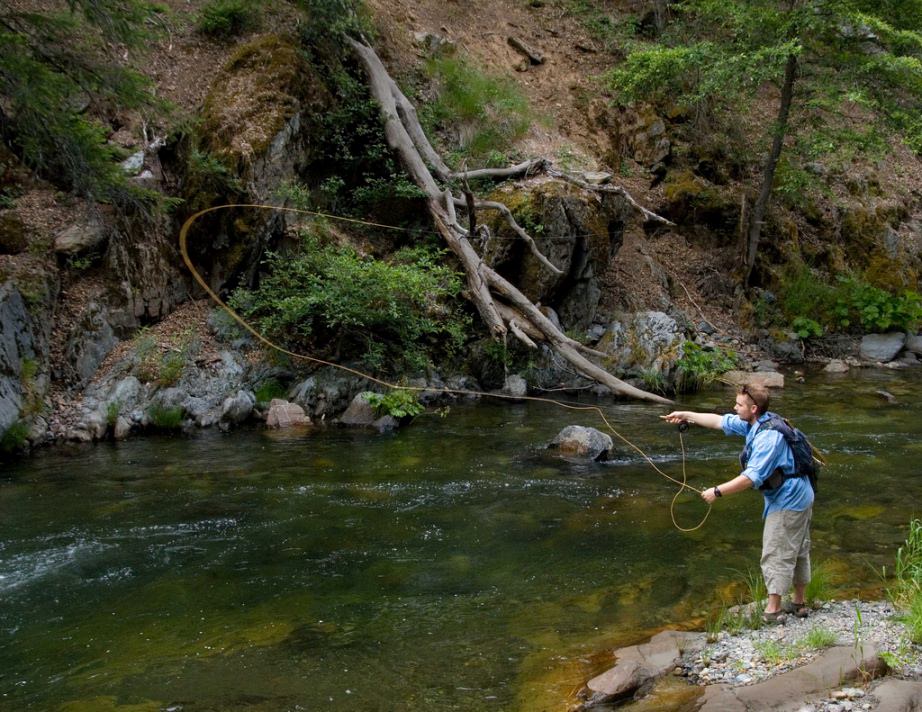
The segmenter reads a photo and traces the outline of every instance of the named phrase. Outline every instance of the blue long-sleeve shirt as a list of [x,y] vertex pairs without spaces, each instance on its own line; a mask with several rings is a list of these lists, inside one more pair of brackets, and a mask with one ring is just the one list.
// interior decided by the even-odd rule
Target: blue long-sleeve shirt
[[[752,426],[734,414],[725,414],[722,420],[722,429],[726,435],[740,435],[746,437],[746,445],[752,444],[749,460],[741,474],[752,480],[753,488],[758,489],[771,474],[779,467],[787,474],[795,471],[793,453],[780,432]],[[814,498],[813,490],[807,477],[795,477],[786,480],[781,487],[771,491],[763,491],[764,499],[763,518],[773,512],[782,510],[803,511],[812,506]],[[769,415],[763,413],[758,419],[759,425],[769,419]]]

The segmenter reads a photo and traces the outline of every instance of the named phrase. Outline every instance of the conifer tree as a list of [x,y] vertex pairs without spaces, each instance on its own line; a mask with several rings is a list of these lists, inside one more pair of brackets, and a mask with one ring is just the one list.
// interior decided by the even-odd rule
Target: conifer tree
[[755,264],[776,171],[791,125],[792,111],[809,103],[815,111],[837,111],[844,101],[858,102],[889,122],[917,153],[922,150],[922,0],[682,0],[670,6],[675,19],[653,42],[636,44],[623,64],[609,75],[622,100],[682,105],[700,116],[742,111],[741,107],[768,83],[778,86],[779,97],[760,176],[760,182],[740,257],[742,282],[746,287]]
[[156,7],[141,0],[69,0],[50,4],[55,8],[41,11],[20,9],[21,3],[0,4],[0,137],[24,163],[61,187],[91,199],[119,203],[139,198],[140,192],[130,187],[117,164],[118,150],[105,142],[113,117],[121,110],[159,107],[146,78],[128,65],[123,57],[151,35],[147,22],[156,14]]

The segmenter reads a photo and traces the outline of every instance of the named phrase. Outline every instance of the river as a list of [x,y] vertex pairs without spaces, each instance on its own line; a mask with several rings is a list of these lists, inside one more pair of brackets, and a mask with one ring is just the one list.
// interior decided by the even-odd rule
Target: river
[[[718,501],[703,528],[684,534],[672,524],[669,505],[677,488],[616,440],[616,461],[604,465],[569,462],[544,452],[544,445],[566,424],[602,425],[591,416],[537,403],[483,402],[453,405],[447,417],[428,413],[397,434],[379,435],[327,427],[296,435],[253,429],[48,449],[3,467],[0,491],[0,709],[81,711],[354,710],[561,710],[581,683],[610,664],[612,647],[637,642],[664,626],[698,623],[709,612],[745,594],[745,578],[759,563],[761,496],[749,492]],[[919,402],[922,397],[922,370],[813,374],[777,394],[772,407],[794,420],[828,455],[814,515],[814,554],[841,595],[880,595],[882,566],[890,566],[922,499]],[[682,459],[677,430],[660,422],[661,406],[603,402],[613,425],[674,477],[681,477]],[[693,427],[685,436],[688,480],[700,489],[732,477],[740,440]],[[725,413],[733,403],[733,390],[717,386],[687,399],[683,406]],[[695,525],[706,511],[703,501],[684,493],[674,510],[681,525]]]

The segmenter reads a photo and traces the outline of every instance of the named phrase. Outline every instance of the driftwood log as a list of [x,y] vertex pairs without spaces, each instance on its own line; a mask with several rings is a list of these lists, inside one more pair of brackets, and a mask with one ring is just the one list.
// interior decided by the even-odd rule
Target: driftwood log
[[[471,243],[472,232],[459,223],[456,208],[467,211],[490,210],[498,212],[544,267],[558,275],[562,271],[543,255],[534,240],[516,221],[507,206],[498,202],[480,200],[460,191],[456,194],[450,186],[476,178],[508,179],[542,173],[586,190],[619,193],[648,221],[672,224],[641,206],[622,188],[615,186],[595,186],[555,168],[549,160],[540,157],[503,169],[482,169],[466,171],[453,171],[430,143],[421,126],[415,108],[390,75],[373,48],[363,41],[348,39],[349,43],[364,67],[371,94],[381,107],[386,140],[415,184],[425,193],[429,210],[436,228],[463,267],[468,288],[467,295],[494,337],[504,337],[508,332],[532,349],[542,342],[584,376],[605,386],[614,393],[622,396],[666,404],[670,400],[625,383],[591,361],[589,356],[605,356],[566,336],[521,291],[484,262]],[[478,224],[474,216],[469,216],[469,225],[473,228]],[[477,231],[486,229],[482,223]]]

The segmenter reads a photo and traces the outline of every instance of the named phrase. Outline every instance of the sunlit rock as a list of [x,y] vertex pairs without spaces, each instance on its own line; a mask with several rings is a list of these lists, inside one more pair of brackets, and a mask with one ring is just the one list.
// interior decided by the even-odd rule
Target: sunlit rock
[[613,446],[613,442],[610,436],[594,428],[575,425],[571,425],[564,428],[547,447],[550,449],[554,449],[567,456],[582,458],[597,461],[608,459]]

